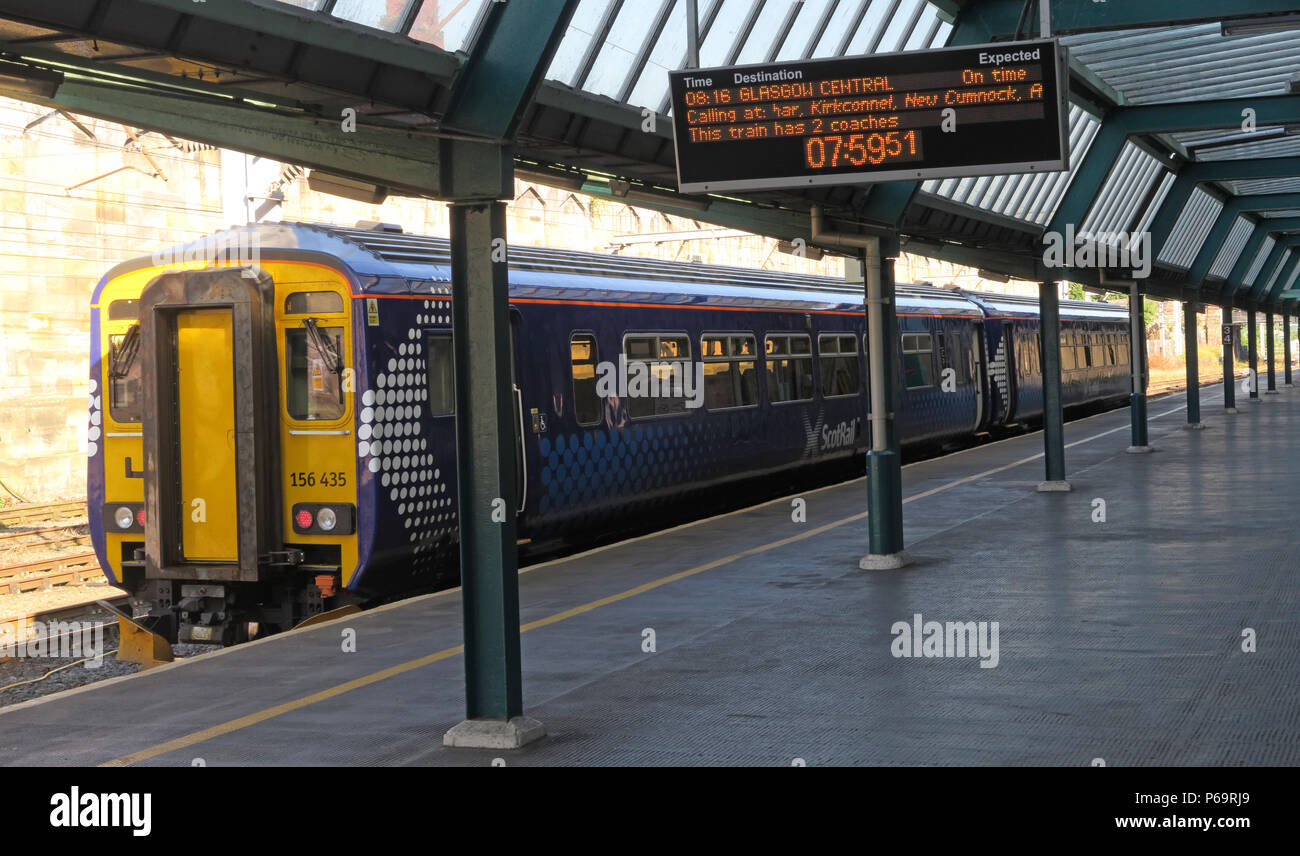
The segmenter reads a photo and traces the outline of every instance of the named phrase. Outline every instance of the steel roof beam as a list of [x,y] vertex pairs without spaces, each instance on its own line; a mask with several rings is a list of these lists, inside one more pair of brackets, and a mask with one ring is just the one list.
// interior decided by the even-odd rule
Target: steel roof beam
[[445,126],[466,132],[504,140],[512,136],[564,34],[570,19],[578,4],[577,0],[531,0],[527,3],[491,3],[461,74],[455,82],[451,101],[443,121]]
[[[1293,0],[1235,0],[1230,5],[1217,0],[1143,0],[1139,2],[1121,2],[1099,3],[1095,0],[1051,0],[1051,21],[1053,35],[1172,26],[1235,20],[1297,11]],[[970,0],[964,3],[953,0],[928,0],[950,14],[955,6],[959,22],[971,21],[995,39],[1013,35],[1025,4],[1024,0]],[[1037,17],[1027,22],[1032,34],[1037,32]]]
[[200,62],[312,85],[422,112],[437,105],[461,64],[456,54],[383,31],[266,0],[196,3],[191,0],[102,0],[76,3],[41,0],[2,0],[0,12],[6,18],[79,36],[104,40]]
[[1179,171],[1149,228],[1152,238],[1152,245],[1159,250],[1166,242],[1173,227],[1181,215],[1192,192],[1198,184],[1215,181],[1235,180],[1300,176],[1300,156],[1278,157],[1186,163]]
[[[31,102],[282,161],[293,163],[405,191],[412,195],[444,198],[459,194],[496,195],[504,182],[499,146],[443,139],[402,130],[388,130],[360,124],[353,133],[340,133],[339,123],[282,111],[258,109],[229,100],[224,102],[160,94],[143,89],[97,84],[66,78],[52,98],[24,95]],[[454,155],[458,170],[445,169]]]
[[1265,303],[1276,305],[1282,292],[1295,273],[1297,266],[1300,266],[1300,253],[1293,250],[1291,256],[1270,287]]
[[[1199,287],[1204,281],[1209,269],[1213,265],[1238,217],[1246,213],[1281,207],[1267,201],[1269,197],[1281,197],[1285,199],[1296,194],[1266,194],[1264,195],[1232,197],[1223,207],[1189,267],[1187,277],[1188,284]],[[1279,226],[1269,226],[1266,218],[1262,223],[1271,231],[1279,231]]]

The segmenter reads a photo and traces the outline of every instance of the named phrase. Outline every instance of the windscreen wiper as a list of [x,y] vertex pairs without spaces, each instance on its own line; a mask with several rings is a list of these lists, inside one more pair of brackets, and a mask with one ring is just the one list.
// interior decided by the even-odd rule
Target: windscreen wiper
[[139,351],[139,323],[131,325],[118,347],[113,349],[110,364],[110,376],[115,379],[122,379],[128,376],[132,365]]

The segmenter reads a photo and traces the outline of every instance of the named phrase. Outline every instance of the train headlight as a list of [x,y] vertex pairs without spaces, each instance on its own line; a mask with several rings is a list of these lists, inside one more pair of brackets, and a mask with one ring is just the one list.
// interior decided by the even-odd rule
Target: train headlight
[[335,512],[331,508],[325,507],[319,510],[316,516],[316,521],[319,528],[327,532],[333,530],[337,523],[337,517]]
[[135,516],[133,510],[125,505],[116,509],[114,513],[114,521],[119,528],[124,530],[130,528],[133,524],[135,520]]
[[295,522],[299,529],[311,529],[313,522],[313,515],[311,511],[307,509],[301,509],[296,513]]

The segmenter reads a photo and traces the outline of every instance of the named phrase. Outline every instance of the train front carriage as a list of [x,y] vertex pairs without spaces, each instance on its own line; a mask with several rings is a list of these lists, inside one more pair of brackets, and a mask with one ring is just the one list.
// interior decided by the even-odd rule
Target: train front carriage
[[252,263],[238,253],[218,253],[185,261],[183,254],[122,264],[102,280],[93,302],[89,490],[93,540],[107,577],[127,588],[164,635],[184,641],[230,643],[269,629],[284,629],[343,597],[363,556],[358,527],[358,461],[355,449],[356,323],[347,272],[320,262],[264,257]]

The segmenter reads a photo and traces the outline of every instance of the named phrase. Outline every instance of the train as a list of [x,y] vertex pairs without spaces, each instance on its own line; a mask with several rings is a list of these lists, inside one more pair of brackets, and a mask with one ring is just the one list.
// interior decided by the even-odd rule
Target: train
[[[331,607],[370,602],[456,575],[458,516],[449,242],[378,222],[345,226],[284,222],[237,227],[119,264],[100,278],[91,298],[88,500],[92,544],[108,581],[129,591],[135,614],[170,641],[229,644],[290,627]],[[819,467],[853,477],[869,444],[863,288],[831,278],[513,245],[508,254],[518,501],[515,511],[521,543],[578,544],[595,532],[697,506],[700,497]],[[902,284],[896,287],[898,432],[904,446],[957,444],[1041,418],[1043,404],[1038,303],[1029,298]],[[1068,408],[1122,404],[1131,391],[1127,309],[1100,302],[1061,300],[1062,403]]]

